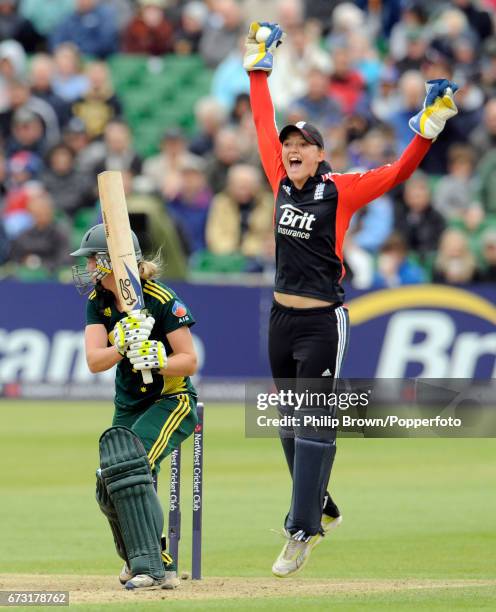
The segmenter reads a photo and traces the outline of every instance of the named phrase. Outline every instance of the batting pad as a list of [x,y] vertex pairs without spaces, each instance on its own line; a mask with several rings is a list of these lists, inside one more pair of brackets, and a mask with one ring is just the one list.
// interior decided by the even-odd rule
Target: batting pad
[[153,481],[148,459],[144,448],[139,438],[127,427],[111,427],[104,432],[100,438],[99,445],[102,480],[115,509],[131,572],[135,575],[146,574],[158,579],[164,576],[164,567],[161,555],[161,538],[164,522],[162,509],[153,485]]
[[111,500],[100,474],[100,470],[97,471],[96,494],[96,499],[102,512],[107,518],[111,528],[117,552],[122,559],[128,562],[127,555],[115,507]]

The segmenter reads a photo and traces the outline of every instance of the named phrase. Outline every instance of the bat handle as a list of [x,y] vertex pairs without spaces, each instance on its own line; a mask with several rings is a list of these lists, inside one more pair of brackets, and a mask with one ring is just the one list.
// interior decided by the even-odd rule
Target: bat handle
[[152,373],[150,370],[142,370],[142,378],[144,383],[146,384],[150,384],[153,382],[153,378]]

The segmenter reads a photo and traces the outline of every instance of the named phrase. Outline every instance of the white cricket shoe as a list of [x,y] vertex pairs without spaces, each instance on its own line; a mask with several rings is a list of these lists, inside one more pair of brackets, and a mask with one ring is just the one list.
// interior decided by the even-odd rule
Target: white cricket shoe
[[181,582],[177,575],[177,570],[165,570],[164,582],[161,587],[162,589],[171,590],[175,589],[179,587]]
[[[172,590],[178,588],[180,585],[180,581],[177,575],[176,570],[168,570],[166,569],[163,583],[161,585],[162,589]],[[126,585],[127,582],[133,579],[133,576],[126,562],[121,571],[119,576],[119,580],[122,585]]]
[[342,522],[343,519],[341,515],[334,517],[328,515],[323,513],[321,520],[321,527],[325,536],[332,530],[339,526]]
[[288,531],[284,530],[284,536],[287,540],[280,554],[272,566],[272,572],[276,577],[283,578],[291,576],[295,574],[301,570],[307,562],[314,546],[318,543],[322,536],[318,533],[312,536],[308,536],[301,530],[292,535]]
[[146,589],[151,590],[155,589],[162,588],[165,582],[165,578],[158,579],[146,574],[139,574],[128,580],[125,584],[125,589],[129,590],[140,589]]
[[133,575],[130,570],[127,564],[128,563],[125,563],[119,575],[119,580],[122,585],[125,585],[126,583],[127,582],[133,578]]

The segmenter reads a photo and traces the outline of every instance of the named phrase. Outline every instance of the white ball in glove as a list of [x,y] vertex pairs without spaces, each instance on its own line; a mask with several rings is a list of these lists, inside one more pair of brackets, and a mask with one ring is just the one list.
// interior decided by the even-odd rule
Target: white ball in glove
[[268,39],[272,32],[271,28],[264,26],[262,26],[257,30],[256,35],[256,41],[259,43],[264,43]]

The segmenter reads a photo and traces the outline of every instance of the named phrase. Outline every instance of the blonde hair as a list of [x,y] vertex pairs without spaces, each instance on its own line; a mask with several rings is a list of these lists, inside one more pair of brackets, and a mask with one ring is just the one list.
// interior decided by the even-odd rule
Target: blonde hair
[[141,280],[148,280],[158,278],[162,275],[162,271],[163,264],[162,260],[161,247],[151,260],[143,260],[139,262],[138,267]]

